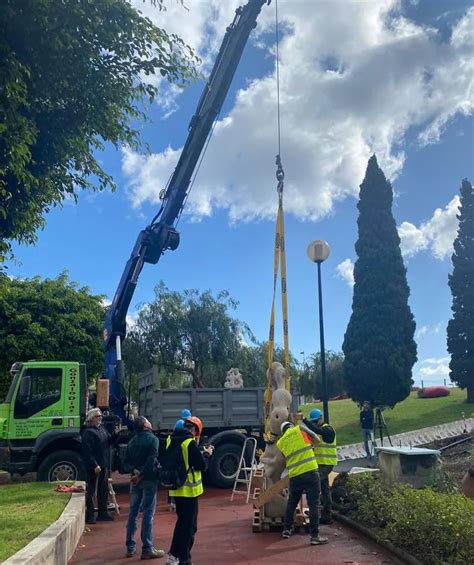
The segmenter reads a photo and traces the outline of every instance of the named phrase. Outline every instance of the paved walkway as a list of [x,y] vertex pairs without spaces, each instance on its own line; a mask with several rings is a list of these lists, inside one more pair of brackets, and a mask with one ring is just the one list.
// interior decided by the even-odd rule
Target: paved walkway
[[[332,526],[321,526],[321,534],[330,538],[327,546],[310,546],[308,535],[295,535],[288,540],[282,540],[279,532],[252,533],[252,505],[246,505],[242,495],[230,504],[230,491],[209,488],[200,500],[199,527],[193,554],[194,565],[273,564],[296,565],[306,563],[318,563],[318,565],[400,564],[383,549],[352,530],[336,522]],[[128,511],[128,496],[125,485],[116,485],[117,496],[121,509],[121,515],[112,523],[97,523],[86,530],[70,563],[85,563],[91,565],[107,563],[130,564],[139,560],[140,554],[131,559],[124,558],[125,527]],[[165,492],[160,492],[158,510],[155,519],[155,542],[157,547],[168,550],[175,522],[175,514],[167,511]],[[159,559],[154,562],[164,565],[165,559]]]

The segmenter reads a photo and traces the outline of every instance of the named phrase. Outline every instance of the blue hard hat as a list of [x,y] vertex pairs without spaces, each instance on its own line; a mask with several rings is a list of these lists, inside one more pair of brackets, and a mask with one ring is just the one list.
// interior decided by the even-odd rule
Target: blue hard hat
[[183,420],[184,419],[191,417],[191,411],[188,409],[186,408],[182,410],[180,416]]
[[182,429],[184,426],[184,420],[182,419],[178,419],[175,424],[175,429]]
[[312,409],[309,415],[309,419],[312,421],[317,421],[322,415],[322,414],[321,410],[317,409]]

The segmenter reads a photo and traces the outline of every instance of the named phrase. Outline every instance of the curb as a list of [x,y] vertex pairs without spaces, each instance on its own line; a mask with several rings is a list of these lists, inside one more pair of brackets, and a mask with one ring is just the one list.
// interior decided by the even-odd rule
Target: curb
[[337,520],[345,524],[358,531],[378,544],[390,552],[403,562],[409,565],[424,565],[420,561],[405,551],[394,545],[390,542],[379,538],[372,530],[356,522],[350,518],[341,514],[333,509],[332,515]]
[[[85,493],[72,493],[69,501],[60,517],[27,545],[9,558],[3,561],[3,565],[51,565],[67,565],[68,561],[72,556],[83,532],[85,523]],[[85,487],[85,483],[78,481],[76,485]]]
[[[469,431],[474,428],[474,418],[465,418],[465,419],[430,427],[394,435],[390,436],[394,445],[401,442],[407,445],[417,446],[426,444],[439,439],[443,439],[456,436],[462,434],[465,430]],[[363,443],[359,443],[341,446],[337,448],[337,454],[338,462],[352,459],[365,458],[366,455]]]

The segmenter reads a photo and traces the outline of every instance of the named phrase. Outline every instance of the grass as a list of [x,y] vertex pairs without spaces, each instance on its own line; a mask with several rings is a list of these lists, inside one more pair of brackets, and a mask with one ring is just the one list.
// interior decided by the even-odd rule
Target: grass
[[59,517],[70,498],[70,494],[53,492],[54,486],[48,483],[30,483],[12,484],[0,486],[0,563],[26,545]]
[[[466,418],[472,417],[474,413],[474,404],[466,404],[466,392],[456,388],[451,388],[449,396],[445,397],[421,399],[417,397],[416,392],[412,392],[406,400],[396,405],[394,409],[386,409],[383,413],[390,435],[406,432],[451,422],[462,419],[462,411]],[[362,441],[359,423],[359,407],[351,400],[329,401],[329,416],[331,425],[335,428],[337,435],[337,445],[345,445]],[[318,408],[322,410],[322,404],[307,404],[300,407],[302,412],[307,415],[312,408]]]

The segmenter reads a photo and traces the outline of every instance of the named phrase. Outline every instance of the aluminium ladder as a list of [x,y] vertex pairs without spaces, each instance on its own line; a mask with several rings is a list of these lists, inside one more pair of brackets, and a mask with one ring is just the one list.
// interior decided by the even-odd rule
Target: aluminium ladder
[[[246,503],[249,502],[252,479],[257,466],[256,460],[257,438],[250,436],[245,439],[243,446],[239,464],[235,479],[234,485],[231,497],[232,502],[235,494],[246,494]],[[249,466],[247,463],[246,456],[249,447],[251,453]],[[239,490],[237,486],[241,483],[247,485],[246,490]]]

